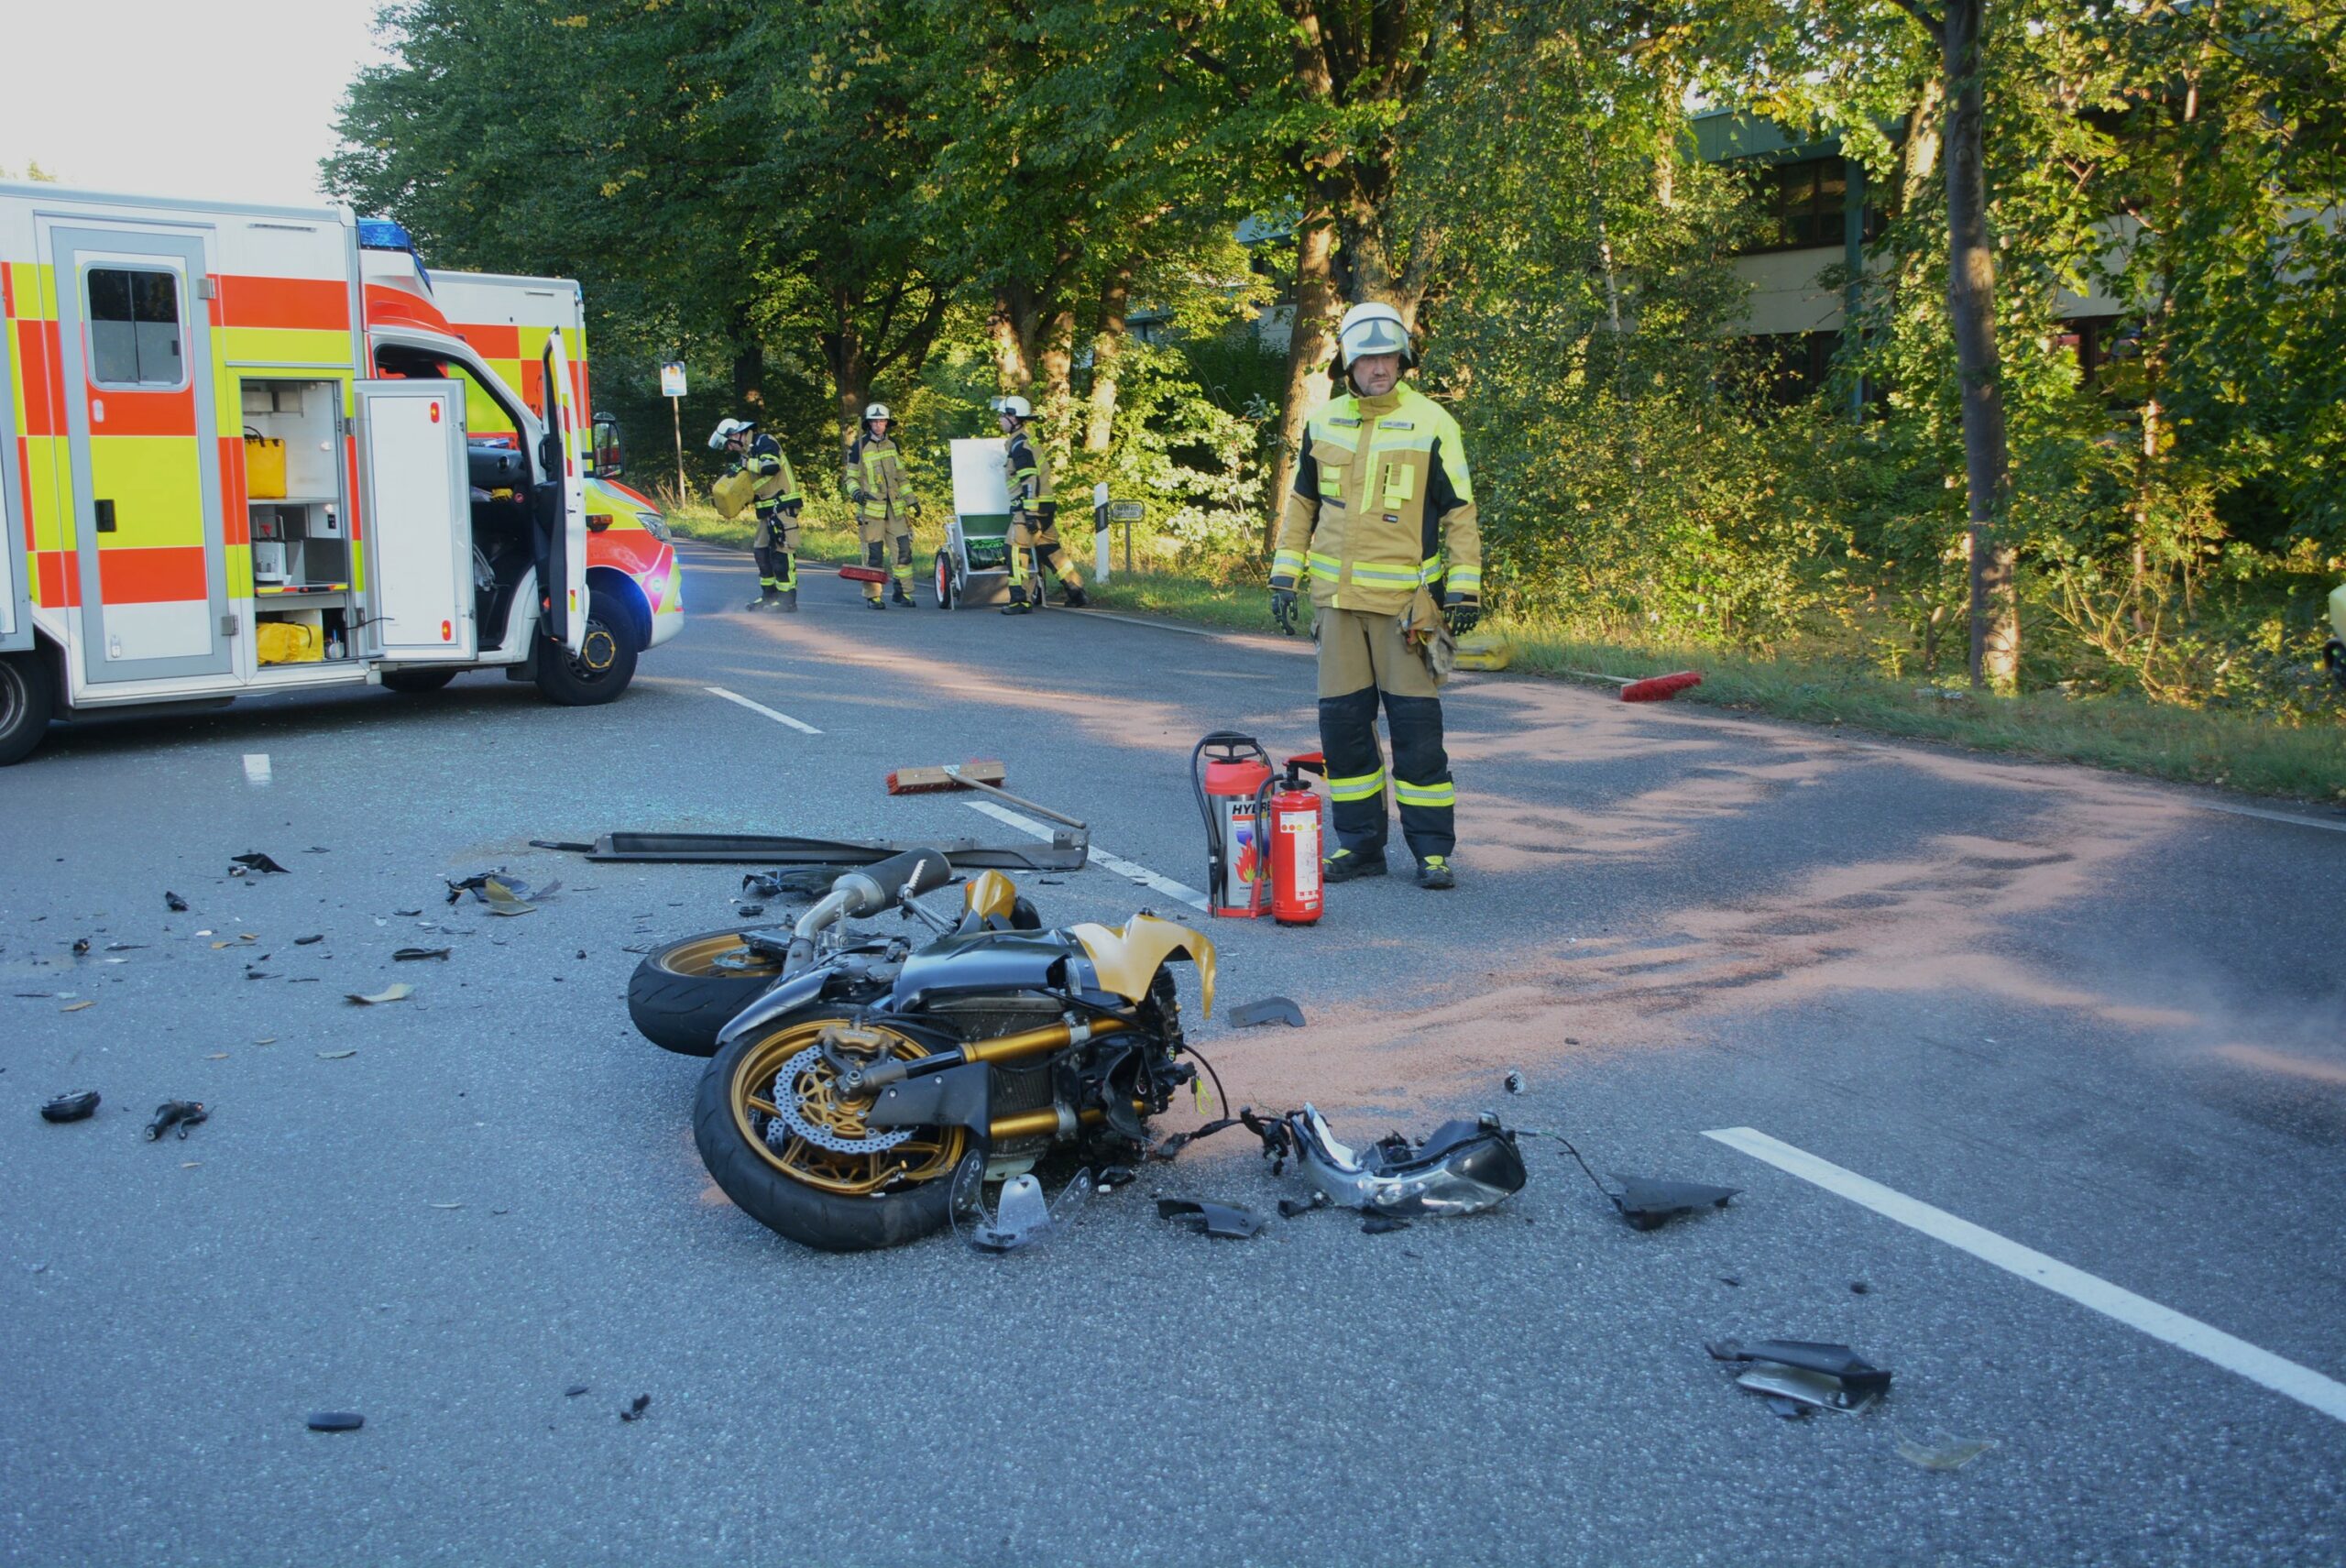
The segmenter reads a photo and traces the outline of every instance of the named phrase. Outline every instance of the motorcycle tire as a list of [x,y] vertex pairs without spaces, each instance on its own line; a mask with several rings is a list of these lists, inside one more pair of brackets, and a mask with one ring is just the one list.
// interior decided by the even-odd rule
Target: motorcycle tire
[[781,974],[779,962],[748,951],[740,939],[740,928],[700,933],[666,945],[643,958],[630,979],[627,994],[629,1013],[637,1030],[655,1045],[677,1054],[704,1058],[715,1054],[718,1035],[726,1025],[766,991]]
[[817,1250],[841,1252],[877,1250],[915,1241],[948,1224],[954,1163],[967,1146],[959,1131],[938,1156],[936,1173],[897,1190],[858,1195],[825,1190],[784,1173],[773,1151],[758,1141],[738,1100],[749,1094],[772,1092],[767,1083],[736,1083],[746,1072],[759,1079],[779,1050],[773,1042],[785,1036],[811,1041],[823,1025],[856,1022],[847,1008],[823,1007],[799,1011],[728,1046],[711,1059],[696,1092],[694,1138],[708,1174],[737,1208],[783,1236]]

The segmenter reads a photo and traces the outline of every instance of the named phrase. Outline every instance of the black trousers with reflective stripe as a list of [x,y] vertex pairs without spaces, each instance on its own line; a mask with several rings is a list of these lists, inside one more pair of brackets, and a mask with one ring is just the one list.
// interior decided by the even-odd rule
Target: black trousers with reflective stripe
[[[1394,778],[1428,788],[1451,784],[1439,697],[1402,696],[1372,685],[1346,695],[1319,700],[1320,729],[1328,774],[1332,778],[1363,777],[1382,772],[1384,762],[1375,722],[1381,698],[1392,740]],[[1382,857],[1390,828],[1383,788],[1365,799],[1331,802],[1338,845],[1365,857]],[[1455,846],[1454,807],[1401,805],[1399,812],[1404,838],[1415,858],[1452,855]]]

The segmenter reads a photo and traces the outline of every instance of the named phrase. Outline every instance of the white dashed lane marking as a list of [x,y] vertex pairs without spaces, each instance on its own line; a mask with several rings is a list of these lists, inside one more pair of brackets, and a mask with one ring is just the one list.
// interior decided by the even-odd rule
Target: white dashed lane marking
[[703,688],[712,694],[808,735],[821,735],[823,731],[799,719],[720,686],[710,685]]
[[267,753],[245,753],[242,758],[244,773],[248,783],[254,785],[268,785],[273,781],[270,759]]
[[1924,1234],[2340,1420],[2346,1421],[2346,1386],[2200,1321],[1751,1128],[1709,1130],[1703,1135]]
[[[1142,865],[1105,851],[1094,844],[1088,852],[1091,862],[1179,901],[1203,913],[1209,908],[1204,894]],[[989,801],[970,801],[963,804],[1047,843],[1054,839],[1055,829],[1039,821]]]

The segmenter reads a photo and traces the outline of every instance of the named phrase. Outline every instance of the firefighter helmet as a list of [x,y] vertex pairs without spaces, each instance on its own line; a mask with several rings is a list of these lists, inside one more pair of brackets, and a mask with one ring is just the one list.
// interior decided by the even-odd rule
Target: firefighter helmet
[[862,418],[867,422],[875,420],[889,420],[893,417],[889,409],[885,404],[875,401],[868,405],[863,412]]
[[1398,352],[1404,366],[1412,362],[1409,333],[1398,312],[1389,304],[1371,302],[1355,305],[1346,312],[1339,324],[1338,338],[1343,367],[1348,370],[1355,360],[1364,356]]
[[1032,419],[1032,408],[1028,400],[1021,396],[1012,395],[995,398],[991,405],[998,414],[1012,416],[1023,422]]
[[710,450],[723,450],[729,442],[737,435],[745,434],[755,428],[754,422],[729,417],[721,420],[707,443]]

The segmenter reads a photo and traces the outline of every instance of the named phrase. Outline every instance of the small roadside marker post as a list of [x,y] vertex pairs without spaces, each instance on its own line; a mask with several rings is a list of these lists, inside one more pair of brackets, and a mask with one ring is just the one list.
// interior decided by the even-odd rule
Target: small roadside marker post
[[1105,583],[1110,577],[1113,553],[1108,530],[1109,488],[1105,480],[1095,483],[1093,493],[1095,540],[1095,582]]
[[687,495],[682,448],[680,407],[686,391],[686,371],[684,362],[664,362],[661,367],[661,390],[671,400],[677,476],[677,502],[681,508]]

